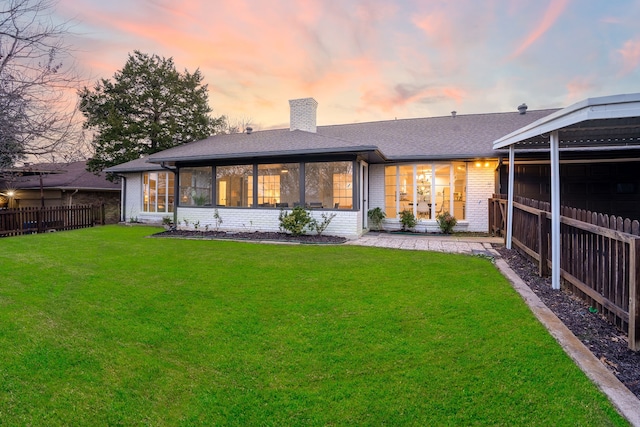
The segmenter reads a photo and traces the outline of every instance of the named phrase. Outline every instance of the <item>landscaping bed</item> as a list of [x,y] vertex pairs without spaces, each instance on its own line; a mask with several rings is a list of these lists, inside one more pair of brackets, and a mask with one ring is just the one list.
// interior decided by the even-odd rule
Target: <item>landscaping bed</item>
[[551,277],[539,277],[536,266],[516,251],[506,249],[502,246],[494,247],[514,271],[536,294],[543,302],[604,365],[632,392],[640,398],[640,352],[634,352],[628,349],[627,335],[608,322],[600,313],[590,311],[588,305],[565,289],[558,291],[552,289]]

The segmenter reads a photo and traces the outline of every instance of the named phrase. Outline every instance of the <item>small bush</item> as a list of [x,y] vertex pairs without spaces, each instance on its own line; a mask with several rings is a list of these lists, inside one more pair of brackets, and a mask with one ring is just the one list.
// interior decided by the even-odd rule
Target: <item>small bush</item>
[[379,207],[375,207],[377,208],[371,209],[368,212],[368,217],[372,224],[374,228],[379,232],[382,228],[382,221],[385,219],[386,215],[384,211]]
[[399,213],[400,217],[400,221],[402,225],[402,230],[405,231],[409,231],[413,229],[417,224],[417,220],[415,216],[412,211],[409,210],[405,210]]
[[215,230],[217,233],[220,227],[223,222],[221,215],[220,216],[219,212],[217,208],[214,210],[214,214],[213,217],[215,221]]
[[310,215],[310,212],[302,206],[297,206],[292,209],[291,212],[287,212],[286,210],[282,209],[279,215],[280,229],[290,233],[294,236],[299,236],[305,234],[306,230],[312,226],[313,219]]
[[319,237],[329,225],[334,217],[338,214],[334,213],[328,214],[326,213],[321,213],[322,221],[318,221],[317,219],[313,218],[311,221],[310,228],[315,230]]
[[457,219],[453,216],[447,211],[441,214],[437,215],[436,219],[442,233],[446,234],[450,234],[457,223]]

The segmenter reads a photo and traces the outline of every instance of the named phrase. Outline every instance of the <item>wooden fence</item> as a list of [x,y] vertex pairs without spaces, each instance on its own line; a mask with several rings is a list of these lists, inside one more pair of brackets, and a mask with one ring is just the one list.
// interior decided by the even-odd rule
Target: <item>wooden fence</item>
[[[598,310],[620,329],[628,333],[629,348],[635,351],[640,350],[640,227],[639,221],[561,206],[560,227],[560,276],[564,285],[588,304]],[[514,202],[512,243],[515,248],[537,263],[540,275],[548,275],[553,266],[551,262],[550,228],[550,203],[515,197]],[[507,201],[505,195],[495,195],[489,202],[489,229],[493,234],[506,235]]]
[[34,207],[30,208],[6,209],[0,210],[0,237],[15,236],[25,234],[39,233],[51,231],[59,231],[91,227],[95,225],[105,225],[105,209],[104,205],[78,205],[73,206]]

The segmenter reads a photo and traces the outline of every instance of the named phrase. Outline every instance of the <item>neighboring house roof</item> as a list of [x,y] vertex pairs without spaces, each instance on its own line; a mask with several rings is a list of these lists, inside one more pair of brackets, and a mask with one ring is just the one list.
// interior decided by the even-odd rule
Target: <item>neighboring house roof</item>
[[[121,189],[120,184],[108,181],[103,173],[96,175],[86,170],[86,161],[79,161],[70,163],[56,163],[36,164],[21,168],[17,168],[13,170],[14,173],[9,185],[14,189],[40,189],[40,176],[42,176],[42,187],[48,189],[72,190],[117,191]],[[24,175],[19,176],[20,172]]]
[[518,112],[462,115],[440,117],[422,118],[323,126],[318,126],[316,133],[299,130],[279,129],[227,135],[217,135],[156,153],[146,158],[108,168],[107,172],[133,172],[155,168],[157,164],[173,165],[177,162],[235,159],[248,159],[306,155],[351,153],[366,154],[372,163],[408,160],[467,159],[487,157],[495,157],[498,153],[492,149],[493,141],[556,111],[557,109],[527,111],[525,115]]

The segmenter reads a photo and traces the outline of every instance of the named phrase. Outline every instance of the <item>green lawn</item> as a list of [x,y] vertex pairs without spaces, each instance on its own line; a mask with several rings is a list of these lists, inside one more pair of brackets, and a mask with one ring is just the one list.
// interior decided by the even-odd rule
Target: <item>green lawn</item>
[[565,425],[588,426],[626,425],[601,393],[570,360],[488,260],[476,257],[348,246],[298,246],[144,238],[158,228],[109,226],[82,230],[0,239],[0,425],[272,425]]

